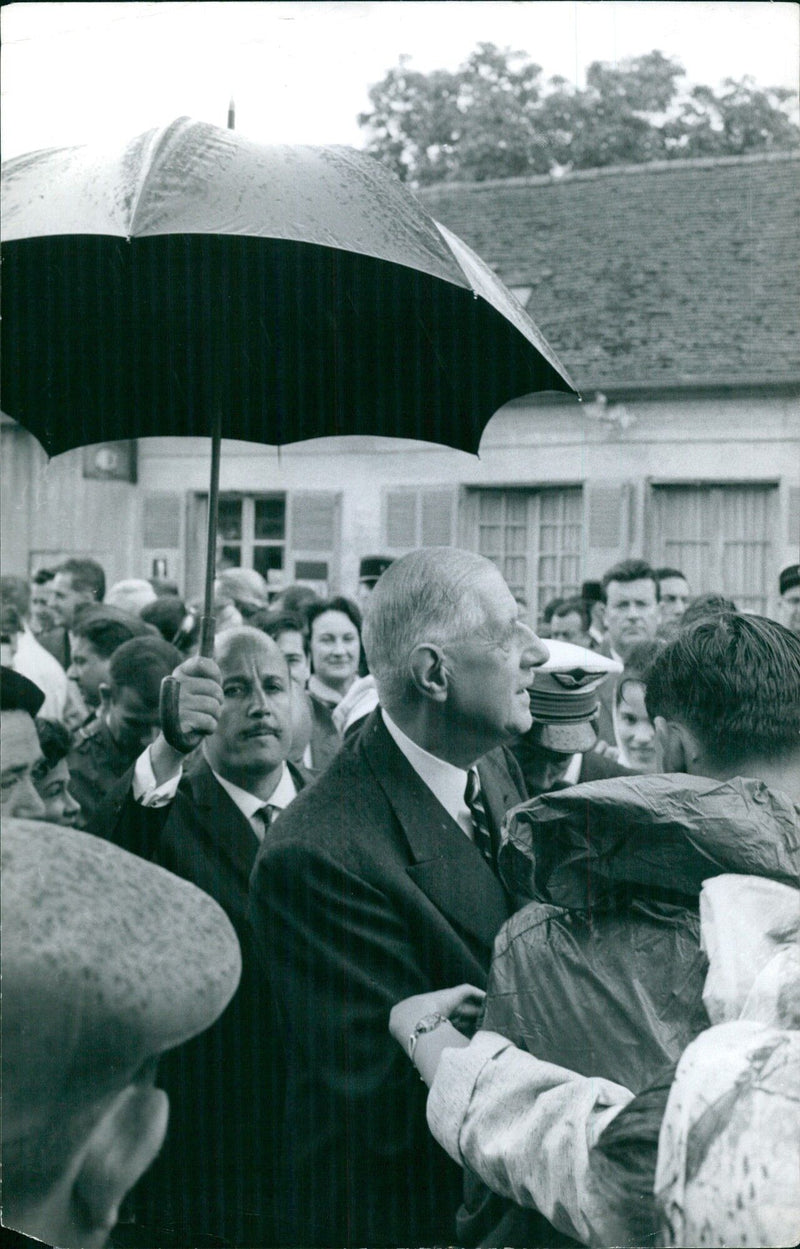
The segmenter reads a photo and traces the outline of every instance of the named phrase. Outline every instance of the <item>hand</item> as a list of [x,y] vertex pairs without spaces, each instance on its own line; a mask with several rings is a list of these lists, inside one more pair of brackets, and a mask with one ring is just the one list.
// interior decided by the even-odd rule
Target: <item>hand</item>
[[196,734],[200,738],[213,734],[216,730],[224,698],[221,682],[221,671],[214,660],[196,656],[187,660],[174,670],[172,676],[179,684],[179,709],[180,731],[186,734]]
[[213,660],[197,656],[187,660],[162,682],[160,708],[162,732],[150,749],[151,764],[159,784],[175,773],[182,756],[196,748],[204,738],[214,733],[218,723],[223,701],[220,670]]
[[458,1031],[468,1035],[473,1034],[485,997],[485,992],[471,985],[464,984],[455,987],[413,996],[396,1003],[390,1014],[389,1029],[392,1036],[406,1051],[409,1037],[420,1019],[429,1014],[438,1013],[446,1017]]
[[594,752],[612,761],[618,761],[619,757],[619,748],[608,743],[600,739],[598,740],[593,748]]

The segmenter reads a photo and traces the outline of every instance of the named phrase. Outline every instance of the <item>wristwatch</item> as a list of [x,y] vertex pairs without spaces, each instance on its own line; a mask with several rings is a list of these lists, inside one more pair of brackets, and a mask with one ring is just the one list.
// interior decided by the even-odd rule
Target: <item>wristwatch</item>
[[419,1036],[433,1031],[443,1023],[449,1022],[447,1017],[437,1011],[424,1016],[418,1020],[413,1030],[408,1039],[408,1049],[409,1057],[413,1063],[416,1046]]

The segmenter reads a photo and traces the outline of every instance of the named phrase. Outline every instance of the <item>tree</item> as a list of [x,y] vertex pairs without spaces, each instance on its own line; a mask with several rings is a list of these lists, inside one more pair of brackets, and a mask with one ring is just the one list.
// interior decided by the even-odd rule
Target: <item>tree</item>
[[372,109],[357,118],[367,134],[367,149],[391,166],[402,179],[422,184],[459,179],[476,181],[552,171],[557,166],[579,169],[706,155],[731,155],[797,146],[800,132],[788,114],[789,90],[757,87],[750,78],[738,83],[728,79],[719,93],[704,85],[685,90],[681,63],[656,51],[612,65],[598,61],[588,67],[585,88],[577,88],[562,78],[551,78],[546,88],[541,83],[541,69],[524,54],[483,42],[458,70],[424,74],[411,70],[406,57],[369,91]]

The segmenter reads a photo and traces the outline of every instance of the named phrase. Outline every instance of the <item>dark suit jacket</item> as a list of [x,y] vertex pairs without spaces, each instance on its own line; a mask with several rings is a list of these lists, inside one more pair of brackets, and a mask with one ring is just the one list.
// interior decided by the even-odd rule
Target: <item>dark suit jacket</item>
[[[285,1029],[287,1066],[286,1129],[282,1148],[281,1227],[284,1244],[338,1246],[427,1245],[452,1241],[462,1173],[432,1138],[425,1121],[425,1086],[387,1031],[391,1005],[409,995],[466,982],[484,986],[494,936],[509,913],[509,902],[497,877],[405,759],[375,711],[357,738],[277,821],[258,854],[251,885],[251,919]],[[485,802],[493,823],[524,797],[521,774],[502,752],[494,752],[479,765]]]
[[[276,1244],[273,1216],[274,1170],[281,1121],[285,1076],[274,1008],[267,984],[258,967],[247,917],[248,884],[259,843],[253,830],[198,752],[188,762],[175,800],[166,807],[152,810],[136,805],[131,792],[132,770],[120,781],[89,830],[188,879],[216,899],[231,919],[242,947],[242,979],[231,1003],[212,1029],[162,1058],[157,1082],[170,1096],[170,1120],[165,1148],[134,1194],[135,1220],[156,1236],[141,1243],[199,1245],[208,1234],[243,1246]],[[298,790],[305,784],[305,775],[289,765]]]

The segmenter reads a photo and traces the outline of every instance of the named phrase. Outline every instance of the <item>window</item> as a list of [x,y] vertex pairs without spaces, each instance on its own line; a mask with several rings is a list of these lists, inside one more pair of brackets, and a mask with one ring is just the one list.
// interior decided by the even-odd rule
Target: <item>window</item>
[[652,526],[650,547],[652,564],[679,568],[686,576],[693,594],[720,592],[733,599],[739,609],[761,613],[767,610],[773,561],[772,540],[777,528],[777,486],[771,484],[727,485],[703,483],[688,485],[658,485],[652,487]]
[[[275,590],[295,581],[307,583],[324,596],[333,591],[338,579],[340,536],[340,495],[327,491],[295,491],[290,494],[278,493],[249,494],[227,493],[219,497],[217,552],[219,569],[226,567],[255,568]],[[187,540],[187,594],[199,593],[203,583],[207,518],[207,496],[193,496]]]
[[269,583],[280,581],[280,572],[284,568],[286,541],[286,497],[278,494],[261,496],[221,496],[219,500],[218,527],[218,567],[244,567],[256,569]]
[[488,489],[471,492],[470,507],[472,518],[473,548],[497,565],[515,596],[527,602],[529,619],[534,620],[551,598],[577,593],[580,587],[583,504],[580,486],[538,490],[512,489]]

